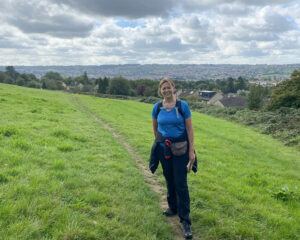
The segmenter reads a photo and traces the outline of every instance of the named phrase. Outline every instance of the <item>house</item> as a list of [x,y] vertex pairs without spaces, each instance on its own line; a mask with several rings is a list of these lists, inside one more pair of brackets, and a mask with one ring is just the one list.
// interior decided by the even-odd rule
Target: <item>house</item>
[[177,96],[182,98],[189,97],[193,96],[198,97],[198,95],[197,91],[191,90],[182,90],[180,89],[176,91]]
[[201,99],[201,100],[208,101],[216,94],[216,91],[212,91],[204,90],[203,91],[199,91],[199,95]]
[[230,107],[245,108],[247,104],[246,98],[241,96],[224,96],[223,98],[218,100],[213,103],[213,105],[223,107]]
[[216,104],[215,103],[223,98],[224,98],[224,94],[221,92],[219,92],[215,94],[207,103],[207,104],[212,105]]

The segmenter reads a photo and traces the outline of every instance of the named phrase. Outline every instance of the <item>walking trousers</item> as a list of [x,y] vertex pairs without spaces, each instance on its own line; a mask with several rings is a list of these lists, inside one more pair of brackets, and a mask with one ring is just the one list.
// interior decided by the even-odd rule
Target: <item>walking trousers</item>
[[171,159],[164,159],[164,147],[160,144],[159,149],[160,160],[162,167],[164,176],[166,181],[167,189],[167,199],[169,207],[172,211],[177,212],[181,222],[185,221],[191,225],[190,214],[190,200],[188,187],[187,180],[187,169],[186,167],[188,163],[189,159],[188,150],[187,153],[181,156],[174,156],[172,155]]

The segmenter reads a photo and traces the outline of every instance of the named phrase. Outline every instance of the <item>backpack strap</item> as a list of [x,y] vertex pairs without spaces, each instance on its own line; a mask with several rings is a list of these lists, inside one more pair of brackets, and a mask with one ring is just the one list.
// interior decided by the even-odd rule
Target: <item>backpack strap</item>
[[[176,100],[176,104],[175,106],[178,110],[179,113],[183,116],[184,116],[183,113],[182,107],[181,100]],[[161,100],[158,104],[157,109],[156,107],[155,118],[157,119],[159,113],[161,109],[161,108],[163,105],[162,101]]]
[[157,118],[162,106],[163,106],[162,101],[160,101],[159,103],[158,101],[158,106],[157,106],[155,114],[155,118],[157,119]]
[[176,105],[175,106],[177,107],[178,111],[181,115],[183,117],[184,117],[182,107],[181,100],[176,100]]

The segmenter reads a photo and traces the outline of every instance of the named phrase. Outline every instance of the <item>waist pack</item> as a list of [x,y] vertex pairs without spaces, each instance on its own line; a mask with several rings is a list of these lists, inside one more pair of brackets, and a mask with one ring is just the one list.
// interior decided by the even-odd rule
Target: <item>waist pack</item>
[[187,141],[183,141],[181,142],[175,142],[170,145],[171,151],[174,156],[180,156],[184,155],[187,151],[188,147],[188,143]]

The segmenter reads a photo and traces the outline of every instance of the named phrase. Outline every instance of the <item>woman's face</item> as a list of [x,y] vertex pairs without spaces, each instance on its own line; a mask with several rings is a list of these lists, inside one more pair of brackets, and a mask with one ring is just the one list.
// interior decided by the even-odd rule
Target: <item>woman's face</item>
[[170,83],[168,82],[166,82],[161,85],[161,89],[160,90],[163,97],[167,97],[167,98],[172,96],[174,91],[174,89]]

